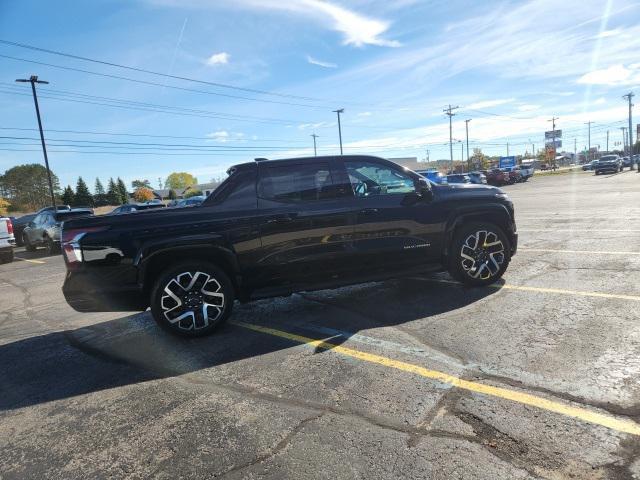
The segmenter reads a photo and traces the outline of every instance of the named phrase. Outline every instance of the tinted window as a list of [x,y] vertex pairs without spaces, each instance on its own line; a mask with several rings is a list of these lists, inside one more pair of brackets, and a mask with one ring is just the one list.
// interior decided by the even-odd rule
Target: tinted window
[[414,179],[407,173],[380,163],[365,161],[347,161],[344,162],[353,190],[355,196],[364,196],[398,194],[406,194],[415,191]]
[[328,163],[306,163],[301,164],[278,166],[266,166],[263,171],[258,191],[258,195],[262,198],[280,202],[302,202],[322,200],[336,197],[335,191]]
[[243,169],[236,170],[205,200],[204,205],[219,204],[219,209],[230,210],[240,210],[255,209],[257,205],[256,192],[256,168]]

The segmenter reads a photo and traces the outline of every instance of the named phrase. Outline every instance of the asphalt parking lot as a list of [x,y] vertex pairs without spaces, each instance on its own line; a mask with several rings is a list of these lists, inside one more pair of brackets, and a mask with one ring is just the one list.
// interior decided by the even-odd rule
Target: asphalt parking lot
[[178,339],[158,329],[149,314],[79,314],[66,305],[59,289],[65,272],[62,257],[18,251],[15,263],[0,266],[0,478],[296,478],[314,478],[640,479],[640,174],[626,172],[596,177],[588,172],[543,176],[505,188],[515,203],[521,246],[502,283],[487,289],[465,289],[445,275],[407,278],[237,305],[231,322],[210,338],[192,340]]

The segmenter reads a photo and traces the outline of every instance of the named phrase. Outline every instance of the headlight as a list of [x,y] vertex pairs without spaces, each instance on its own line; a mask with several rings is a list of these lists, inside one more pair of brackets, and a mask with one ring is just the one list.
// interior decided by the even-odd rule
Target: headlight
[[502,200],[509,201],[509,198],[507,194],[500,192],[502,193],[497,193],[496,192],[495,197]]

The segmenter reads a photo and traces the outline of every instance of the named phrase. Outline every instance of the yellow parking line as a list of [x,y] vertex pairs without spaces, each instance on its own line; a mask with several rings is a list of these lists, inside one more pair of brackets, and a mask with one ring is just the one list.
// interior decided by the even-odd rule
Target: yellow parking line
[[[499,289],[526,291],[545,293],[561,294],[568,295],[616,299],[636,301],[640,301],[640,296],[636,295],[613,294],[596,292],[570,290],[566,289],[561,289],[538,287],[525,286],[505,284],[490,284],[488,287]],[[441,279],[435,279],[423,278],[422,280],[448,284],[462,285],[462,283],[456,281]]]
[[613,229],[591,228],[574,228],[570,226],[565,226],[560,230],[557,228],[545,228],[541,229],[533,228],[518,228],[518,232],[552,232],[556,233],[562,231],[569,233],[574,232],[588,232],[595,233],[593,232],[622,233],[631,233],[640,232],[640,229]]
[[591,254],[622,255],[640,255],[640,252],[616,251],[604,251],[582,250],[572,250],[552,249],[548,249],[528,248],[518,247],[518,252],[524,251],[527,252],[538,252],[561,253],[584,254]]
[[19,257],[14,257],[14,259],[31,263],[38,264],[44,264],[47,262],[39,260],[26,259]]
[[640,425],[631,420],[619,419],[610,415],[598,413],[585,408],[572,406],[567,404],[537,396],[505,388],[464,380],[453,375],[382,356],[354,349],[276,329],[233,320],[232,324],[248,329],[315,347],[333,351],[349,357],[414,374],[462,389],[486,395],[500,398],[535,407],[605,427],[622,432],[640,436]]

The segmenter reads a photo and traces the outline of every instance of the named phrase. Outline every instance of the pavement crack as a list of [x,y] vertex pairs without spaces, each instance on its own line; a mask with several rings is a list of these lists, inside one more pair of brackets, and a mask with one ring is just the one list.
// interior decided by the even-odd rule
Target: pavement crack
[[264,462],[285,449],[292,441],[295,436],[308,424],[321,418],[326,412],[320,412],[316,414],[303,419],[292,429],[273,447],[266,452],[258,456],[251,461],[240,465],[236,465],[219,475],[222,478],[236,472],[244,470],[253,466]]

